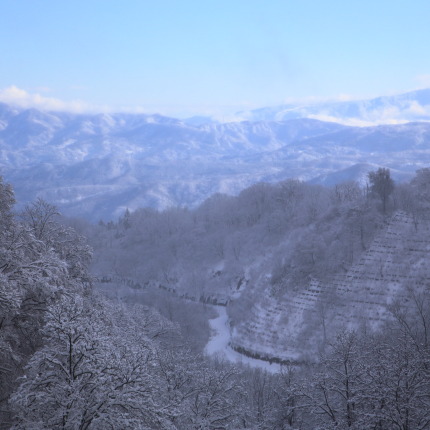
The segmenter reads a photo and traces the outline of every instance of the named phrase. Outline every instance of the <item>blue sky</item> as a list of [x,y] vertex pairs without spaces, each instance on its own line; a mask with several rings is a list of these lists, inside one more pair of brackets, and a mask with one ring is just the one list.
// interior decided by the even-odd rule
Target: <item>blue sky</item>
[[361,98],[397,93],[430,86],[430,2],[426,0],[342,0],[198,0],[153,0],[1,0],[0,5],[0,101],[50,109],[135,111],[156,112],[174,116],[218,113],[279,104],[286,102],[318,99]]

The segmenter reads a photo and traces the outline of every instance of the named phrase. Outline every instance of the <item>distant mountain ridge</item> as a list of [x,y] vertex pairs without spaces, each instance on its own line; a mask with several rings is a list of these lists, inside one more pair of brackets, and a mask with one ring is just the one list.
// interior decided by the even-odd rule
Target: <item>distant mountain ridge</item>
[[[248,186],[261,181],[272,182],[293,178],[332,185],[339,180],[361,180],[369,171],[383,165],[391,169],[396,180],[408,179],[417,169],[430,165],[430,123],[424,122],[366,127],[355,127],[309,118],[298,118],[279,121],[265,120],[224,123],[206,122],[201,117],[189,122],[157,115],[131,114],[77,114],[40,111],[36,109],[21,109],[0,103],[0,173],[14,185],[18,201],[24,203],[42,197],[59,206],[64,213],[86,217],[93,220],[116,218],[127,209],[148,206],[160,209],[172,206],[185,206],[194,207],[214,193],[236,194]],[[397,97],[400,104],[416,100],[426,104],[430,98],[430,90]],[[385,102],[370,101],[368,105],[379,106]]]
[[349,125],[372,125],[418,121],[430,121],[430,89],[422,89],[398,95],[378,97],[370,100],[324,102],[312,103],[299,105],[289,104],[263,108],[247,111],[238,112],[236,117],[251,121],[282,121],[300,118],[313,118],[323,120],[328,120]]

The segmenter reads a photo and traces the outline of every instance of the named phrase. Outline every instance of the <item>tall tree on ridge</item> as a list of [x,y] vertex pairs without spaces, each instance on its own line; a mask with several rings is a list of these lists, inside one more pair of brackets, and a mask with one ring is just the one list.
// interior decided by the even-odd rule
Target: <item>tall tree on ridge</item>
[[394,182],[390,175],[390,170],[387,168],[380,168],[376,171],[370,172],[369,171],[368,176],[370,184],[370,189],[371,193],[377,195],[381,199],[382,205],[383,214],[386,215],[386,209],[389,196],[393,192],[394,188]]

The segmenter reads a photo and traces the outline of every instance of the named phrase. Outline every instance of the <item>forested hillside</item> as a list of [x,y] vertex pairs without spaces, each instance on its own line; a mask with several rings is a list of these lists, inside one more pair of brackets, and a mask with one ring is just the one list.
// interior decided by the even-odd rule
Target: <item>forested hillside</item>
[[[2,182],[0,190],[1,229],[0,330],[0,428],[27,429],[293,429],[374,428],[427,429],[430,424],[430,342],[428,328],[430,321],[427,262],[429,248],[430,169],[421,170],[409,184],[394,185],[387,169],[380,169],[369,176],[369,187],[364,190],[354,183],[344,183],[332,189],[291,180],[272,185],[258,184],[233,197],[215,195],[195,210],[173,209],[159,212],[148,208],[126,213],[119,221],[94,226],[80,220],[60,218],[55,207],[39,199],[15,216],[13,189]],[[283,362],[281,373],[271,374],[207,357],[200,353],[205,340],[204,312],[190,309],[186,314],[161,303],[162,298],[174,297],[169,306],[197,306],[199,301],[226,306],[232,330],[232,346],[249,354]],[[146,294],[147,304],[128,304],[102,297],[94,287],[94,283],[113,287],[124,282]],[[202,326],[200,334],[186,327],[193,321]],[[86,233],[93,248],[93,253],[81,234]],[[378,310],[377,318],[360,312]],[[193,336],[200,336],[199,342],[190,342]],[[268,328],[276,328],[275,339]]]
[[[274,291],[281,293],[287,289],[289,282],[303,286],[312,275],[323,277],[329,273],[334,273],[358,258],[363,247],[368,246],[382,219],[374,204],[355,183],[346,183],[331,189],[294,180],[289,180],[273,185],[261,183],[244,190],[237,198],[219,194],[213,196],[196,209],[174,208],[160,212],[152,209],[141,209],[132,213],[128,212],[116,223],[102,223],[92,232],[91,241],[96,250],[94,269],[98,274],[112,274],[132,277],[144,284],[154,282],[197,298],[217,294],[226,297],[238,290],[250,279],[250,271],[257,270],[257,266],[265,265]],[[292,268],[287,280],[283,275],[283,268],[286,264]]]

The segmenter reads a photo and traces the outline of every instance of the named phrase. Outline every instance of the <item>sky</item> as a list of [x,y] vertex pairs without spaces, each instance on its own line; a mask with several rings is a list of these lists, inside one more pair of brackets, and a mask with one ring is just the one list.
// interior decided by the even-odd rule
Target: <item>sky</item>
[[51,110],[90,111],[120,111],[158,113],[179,117],[220,114],[286,103],[308,103],[319,100],[363,99],[381,95],[390,95],[430,86],[430,1],[422,0],[186,0],[0,0],[0,102]]

